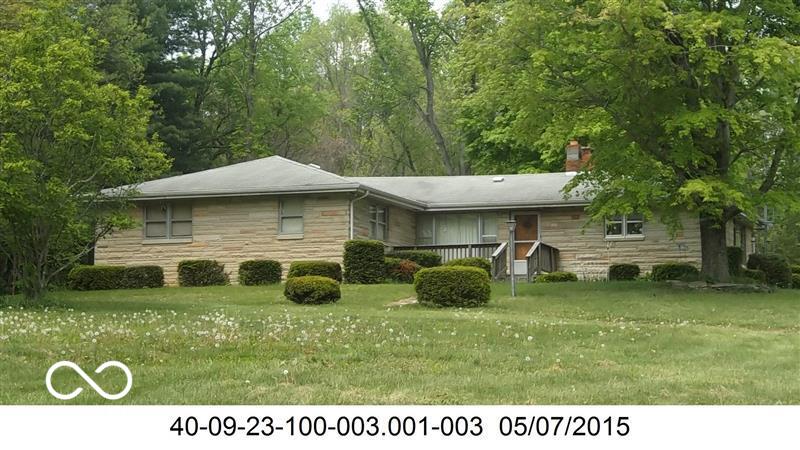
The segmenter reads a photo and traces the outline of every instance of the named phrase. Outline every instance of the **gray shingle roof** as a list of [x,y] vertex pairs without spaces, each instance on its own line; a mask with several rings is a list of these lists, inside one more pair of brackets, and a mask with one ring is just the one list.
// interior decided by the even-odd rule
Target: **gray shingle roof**
[[[418,209],[459,209],[537,206],[551,206],[587,203],[587,199],[576,194],[565,200],[562,189],[574,177],[574,173],[559,173],[504,175],[502,182],[494,182],[495,176],[435,176],[413,177],[343,177],[309,165],[303,164],[278,156],[264,158],[203,171],[145,182],[136,186],[136,199],[211,197],[317,192],[346,192],[367,191],[372,195]],[[126,186],[105,191],[109,194],[130,189],[135,186]]]
[[149,198],[170,198],[224,196],[304,192],[354,191],[360,186],[355,182],[326,171],[277,156],[273,156],[193,173],[144,182],[135,187],[139,191],[135,197],[140,199]]
[[[426,204],[426,209],[453,209],[486,208],[512,206],[550,206],[588,203],[587,199],[579,195],[572,195],[566,199],[562,190],[575,175],[574,173],[545,173],[541,174],[525,174],[494,176],[434,176],[412,177],[348,177],[366,187],[389,193],[395,196],[417,201]],[[503,181],[495,182],[494,178],[502,178]]]

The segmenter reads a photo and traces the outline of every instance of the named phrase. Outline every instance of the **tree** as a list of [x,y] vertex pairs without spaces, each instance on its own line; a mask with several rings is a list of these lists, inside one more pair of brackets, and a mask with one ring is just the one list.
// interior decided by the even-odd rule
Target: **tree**
[[676,230],[679,212],[689,210],[700,216],[703,275],[718,280],[729,280],[725,256],[726,223],[740,212],[754,216],[755,205],[771,203],[797,203],[800,190],[800,9],[797,1],[670,1],[640,0],[630,2],[545,0],[536,2],[513,1],[486,9],[499,22],[491,45],[475,46],[484,49],[473,57],[479,94],[485,97],[516,89],[503,114],[515,141],[541,147],[545,158],[556,159],[568,139],[576,136],[595,149],[590,170],[582,171],[571,186],[595,195],[590,211],[595,220],[615,214],[642,211],[651,218],[655,210]]
[[109,199],[100,192],[102,188],[138,182],[154,177],[167,168],[168,164],[156,141],[146,138],[151,104],[144,88],[133,96],[114,84],[104,83],[104,75],[96,69],[100,54],[93,45],[93,33],[64,12],[64,3],[54,2],[20,13],[18,29],[0,31],[0,147],[0,247],[19,273],[22,293],[29,299],[40,299],[52,279],[90,251],[97,239],[113,230],[130,224],[125,195]]
[[[452,140],[448,136],[439,116],[437,86],[441,68],[440,59],[455,42],[447,25],[432,8],[429,0],[386,0],[385,7],[391,18],[405,26],[413,46],[417,64],[422,76],[421,84],[412,73],[403,57],[398,58],[402,45],[395,35],[388,31],[372,0],[357,0],[375,54],[382,67],[382,81],[391,87],[399,98],[403,98],[416,111],[427,127],[439,153],[446,173],[450,175],[467,172],[460,151],[454,151]],[[457,159],[453,161],[455,152]],[[423,98],[420,102],[420,92]]]

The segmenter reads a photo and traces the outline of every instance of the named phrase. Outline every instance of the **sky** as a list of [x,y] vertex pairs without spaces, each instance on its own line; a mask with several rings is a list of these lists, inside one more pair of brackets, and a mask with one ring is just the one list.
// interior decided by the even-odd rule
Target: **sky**
[[[311,5],[314,14],[321,19],[327,19],[329,15],[329,10],[334,4],[338,3],[343,5],[354,11],[357,10],[357,0],[307,0]],[[441,10],[448,0],[432,0],[436,10]]]

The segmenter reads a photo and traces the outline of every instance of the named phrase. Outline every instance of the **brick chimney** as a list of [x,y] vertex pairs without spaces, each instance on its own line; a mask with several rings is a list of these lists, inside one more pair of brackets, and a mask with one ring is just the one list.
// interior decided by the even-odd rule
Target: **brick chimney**
[[577,140],[572,139],[566,147],[566,165],[565,170],[568,172],[577,172],[587,165],[590,159],[591,159],[592,151],[590,147],[582,147]]

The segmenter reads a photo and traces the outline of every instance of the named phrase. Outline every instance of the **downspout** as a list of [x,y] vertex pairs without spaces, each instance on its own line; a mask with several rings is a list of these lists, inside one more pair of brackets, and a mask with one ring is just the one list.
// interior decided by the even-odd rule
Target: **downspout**
[[366,190],[363,195],[359,197],[351,198],[349,204],[349,238],[350,240],[354,239],[354,203],[359,200],[366,198],[370,193]]

